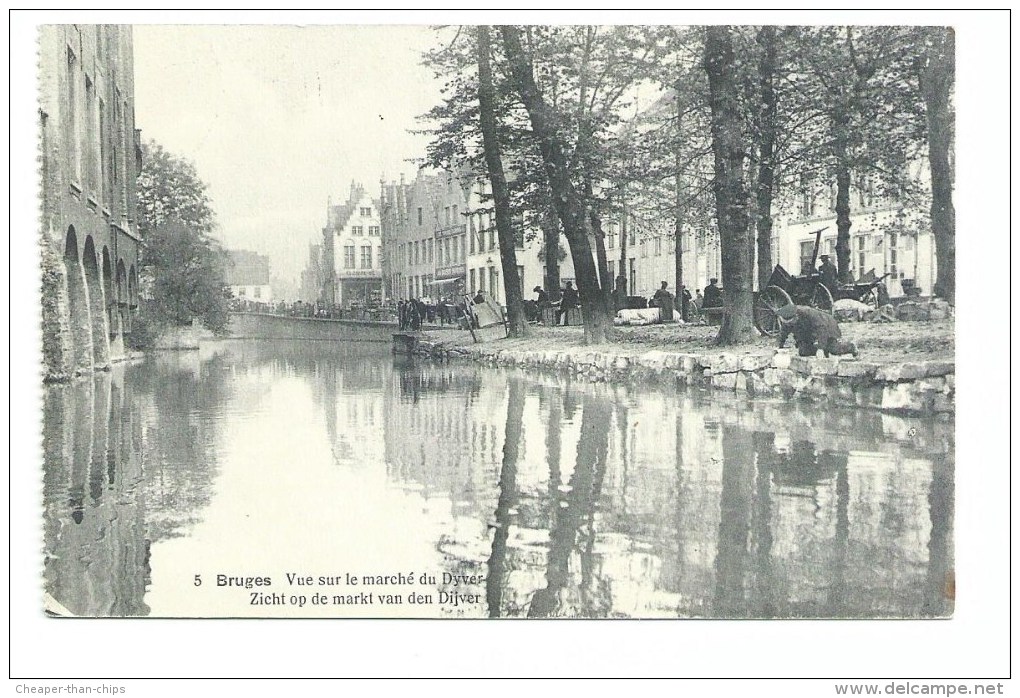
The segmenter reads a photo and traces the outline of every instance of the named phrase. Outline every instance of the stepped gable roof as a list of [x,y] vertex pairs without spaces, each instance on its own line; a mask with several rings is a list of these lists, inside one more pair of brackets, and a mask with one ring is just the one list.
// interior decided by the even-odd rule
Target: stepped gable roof
[[249,285],[268,285],[270,281],[270,263],[268,257],[246,250],[228,250],[229,264],[226,270],[227,284],[232,286]]
[[[338,230],[343,228],[347,223],[355,211],[358,203],[365,196],[365,190],[362,185],[352,181],[348,199],[344,204],[336,205],[329,205],[328,210],[328,217],[327,228]],[[373,200],[372,203],[379,210],[379,200]]]

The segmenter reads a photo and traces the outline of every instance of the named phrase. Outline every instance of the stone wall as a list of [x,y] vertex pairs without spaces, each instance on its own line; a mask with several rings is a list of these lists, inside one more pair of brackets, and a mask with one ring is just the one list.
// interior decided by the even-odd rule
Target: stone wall
[[465,347],[446,347],[440,342],[419,342],[416,353],[437,358],[467,358],[490,365],[510,366],[567,372],[585,380],[614,382],[643,381],[714,389],[760,397],[777,397],[914,414],[955,413],[955,363],[946,361],[930,361],[883,364],[837,358],[803,358],[784,350],[770,350],[765,353],[733,353],[695,354],[653,350],[634,355],[590,351],[580,347],[568,350],[501,350],[497,346],[484,344]]

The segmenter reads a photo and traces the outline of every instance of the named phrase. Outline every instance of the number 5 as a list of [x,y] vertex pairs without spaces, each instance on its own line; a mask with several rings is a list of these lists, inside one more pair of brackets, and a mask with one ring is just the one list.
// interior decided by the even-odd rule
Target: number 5
[[194,577],[194,586],[201,586],[202,582],[201,576],[197,573]]

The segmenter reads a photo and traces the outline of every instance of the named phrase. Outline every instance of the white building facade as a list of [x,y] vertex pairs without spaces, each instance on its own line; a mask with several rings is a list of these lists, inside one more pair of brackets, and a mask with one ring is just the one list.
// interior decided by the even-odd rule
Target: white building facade
[[327,304],[349,307],[363,307],[380,304],[386,300],[382,280],[383,257],[379,201],[372,198],[361,184],[352,183],[347,201],[339,205],[329,204],[327,208],[327,223],[323,230],[324,287],[323,298]]

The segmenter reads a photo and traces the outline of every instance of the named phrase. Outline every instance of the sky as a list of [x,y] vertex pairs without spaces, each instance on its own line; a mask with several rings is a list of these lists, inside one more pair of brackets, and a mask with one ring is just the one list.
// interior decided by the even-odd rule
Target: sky
[[439,102],[441,83],[420,61],[421,53],[436,44],[442,35],[424,26],[239,26],[134,25],[136,124],[145,140],[153,139],[171,152],[192,161],[207,187],[218,222],[218,237],[229,248],[249,249],[270,256],[273,275],[295,284],[308,258],[308,243],[320,241],[330,195],[337,204],[345,200],[353,180],[378,193],[380,177],[395,181],[402,172],[412,180],[418,165],[408,160],[424,156],[428,137],[408,132],[424,125],[415,118]]

